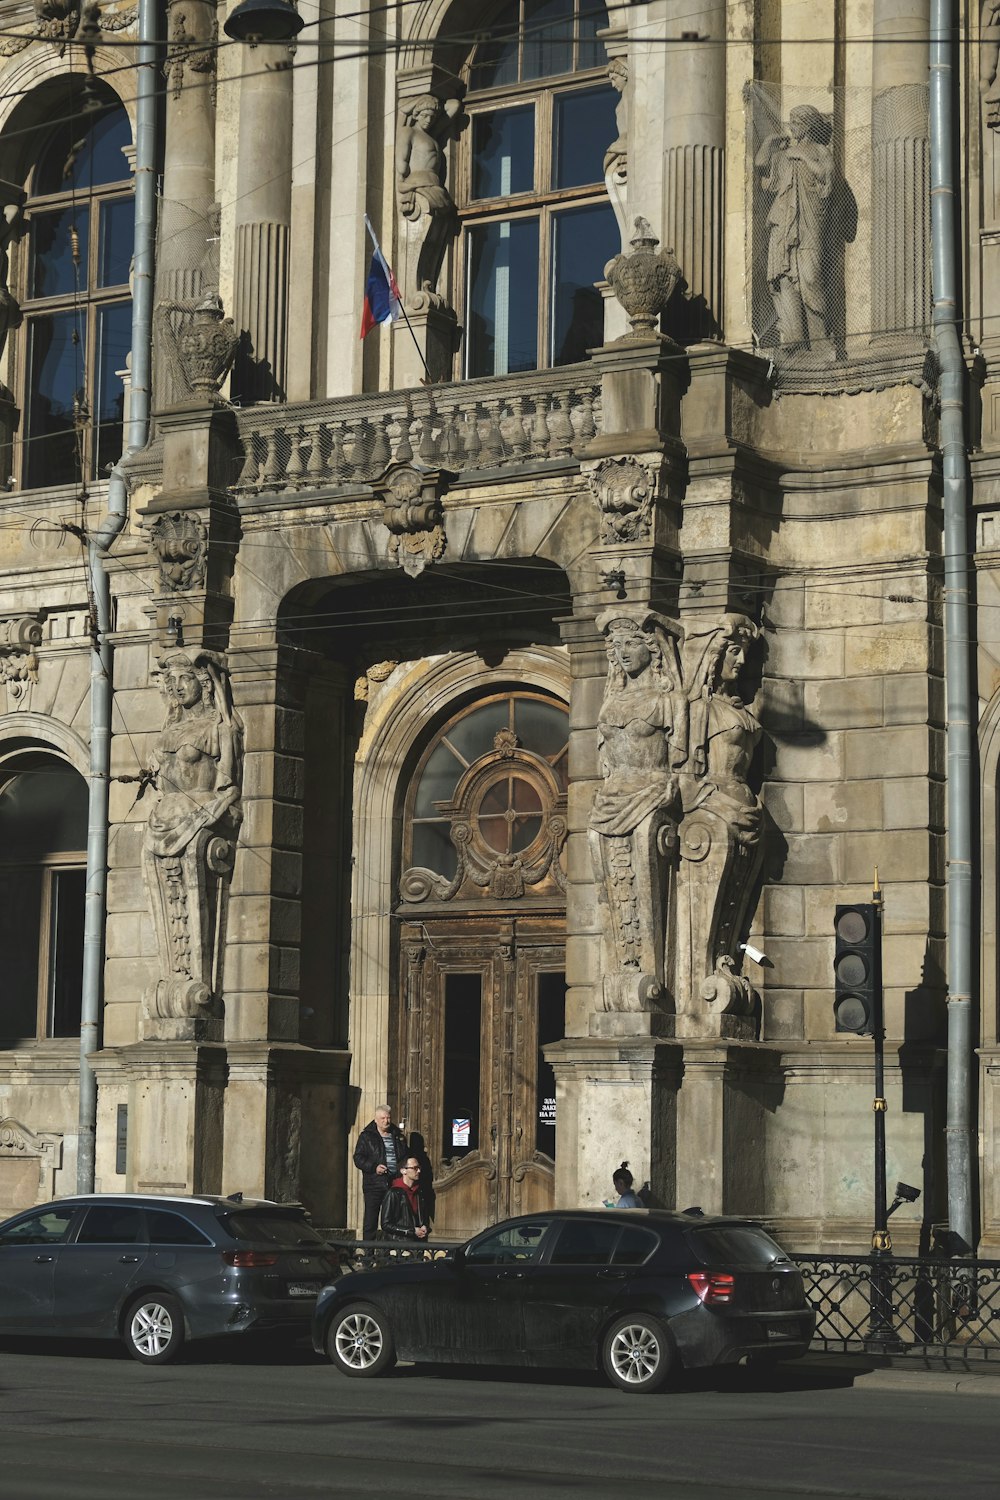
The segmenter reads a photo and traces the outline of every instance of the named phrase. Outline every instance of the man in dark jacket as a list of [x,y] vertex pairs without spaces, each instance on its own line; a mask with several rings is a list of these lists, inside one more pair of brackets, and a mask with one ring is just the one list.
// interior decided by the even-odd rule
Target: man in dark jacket
[[420,1186],[421,1167],[417,1158],[410,1154],[403,1163],[399,1177],[393,1182],[382,1203],[380,1218],[380,1226],[386,1239],[417,1241],[426,1240],[429,1233],[429,1222]]
[[391,1108],[387,1105],[379,1105],[374,1112],[374,1118],[360,1133],[353,1155],[354,1164],[361,1171],[364,1199],[363,1240],[373,1239],[379,1220],[379,1212],[384,1198],[408,1153],[408,1145],[400,1129],[392,1123]]

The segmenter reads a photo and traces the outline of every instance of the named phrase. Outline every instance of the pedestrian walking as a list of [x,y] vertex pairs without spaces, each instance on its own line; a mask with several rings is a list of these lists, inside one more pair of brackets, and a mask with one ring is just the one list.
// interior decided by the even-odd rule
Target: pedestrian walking
[[382,1104],[375,1109],[373,1119],[360,1133],[353,1155],[354,1164],[362,1173],[364,1207],[362,1239],[366,1241],[373,1239],[379,1222],[379,1215],[383,1200],[408,1153],[408,1146],[400,1129],[392,1123],[392,1112],[388,1105]]
[[633,1177],[628,1168],[628,1161],[623,1161],[613,1175],[613,1182],[615,1190],[619,1195],[614,1207],[619,1208],[640,1208],[644,1206],[640,1198],[633,1190]]
[[421,1167],[418,1159],[411,1153],[404,1161],[400,1172],[383,1199],[380,1215],[380,1227],[385,1238],[393,1240],[424,1241],[428,1238],[430,1226],[426,1206],[420,1185]]

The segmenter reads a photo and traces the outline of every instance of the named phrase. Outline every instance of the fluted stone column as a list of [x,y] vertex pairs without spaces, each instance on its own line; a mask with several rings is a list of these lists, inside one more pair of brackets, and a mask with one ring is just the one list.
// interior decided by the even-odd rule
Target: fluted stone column
[[284,43],[246,47],[240,102],[235,245],[234,323],[245,339],[234,370],[234,388],[244,402],[285,399],[286,393],[286,354],[289,244],[291,213],[292,112],[292,47]]
[[[218,214],[215,183],[216,74],[217,0],[170,0],[167,18],[168,53],[165,68],[166,111],[163,180],[157,260],[156,300],[161,318],[169,317],[175,331],[180,327],[179,305],[193,307],[208,292],[218,289]],[[157,363],[156,378],[157,406],[166,406],[186,395],[186,388],[170,357],[173,340],[154,340]]]
[[876,0],[873,19],[872,182],[872,324],[876,340],[888,337],[911,338],[928,327],[930,314],[930,222],[927,58],[929,7],[927,0]]
[[674,42],[665,48],[664,244],[673,248],[688,286],[688,301],[675,298],[667,317],[668,331],[684,342],[721,335],[723,320],[723,242],[725,122],[725,64],[726,4],[711,0],[693,11],[688,0],[670,0],[667,10],[667,35],[674,38],[690,32],[703,40]]

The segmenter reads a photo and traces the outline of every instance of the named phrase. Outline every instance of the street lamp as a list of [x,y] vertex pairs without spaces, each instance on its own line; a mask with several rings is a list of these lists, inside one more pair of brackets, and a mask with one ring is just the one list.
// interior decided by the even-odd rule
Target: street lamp
[[288,0],[242,0],[226,19],[223,30],[234,40],[255,45],[259,42],[276,42],[290,41],[297,35],[304,25],[302,18]]

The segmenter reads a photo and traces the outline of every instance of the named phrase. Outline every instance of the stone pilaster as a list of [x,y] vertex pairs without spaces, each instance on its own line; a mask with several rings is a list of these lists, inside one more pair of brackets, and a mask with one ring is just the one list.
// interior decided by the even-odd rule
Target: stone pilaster
[[930,325],[930,188],[927,59],[929,12],[927,0],[876,0],[873,18],[872,175],[872,323],[875,336],[914,339]]
[[[721,335],[724,319],[723,237],[724,207],[726,6],[710,2],[693,11],[686,0],[673,0],[667,7],[667,36],[674,39],[664,50],[666,108],[663,112],[665,133],[663,242],[674,251],[687,284],[686,298],[674,298],[666,316],[666,330],[683,342]],[[686,35],[700,40],[675,40]]]
[[[103,1049],[89,1059],[99,1083],[98,1156],[96,1167],[98,1190],[163,1193],[216,1193],[221,1191],[223,1100],[226,1083],[226,1051],[220,1044],[159,1040]],[[119,1141],[123,1147],[124,1163],[119,1162]]]
[[245,69],[241,84],[238,159],[234,293],[234,323],[244,339],[234,370],[234,387],[244,402],[284,400],[286,395],[288,265],[291,212],[292,49],[286,44],[262,44],[245,50]]

